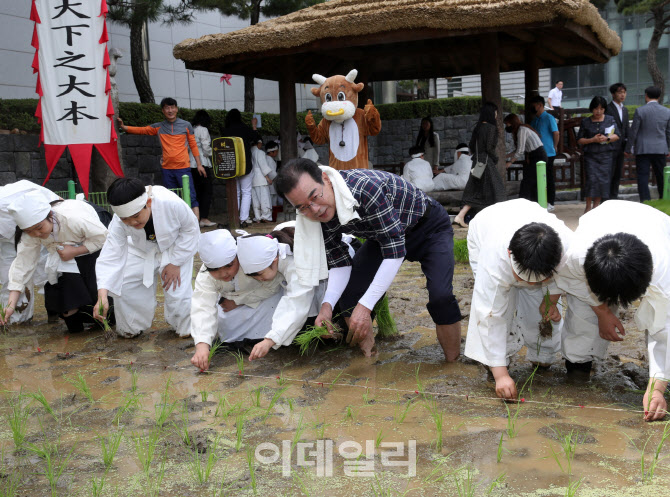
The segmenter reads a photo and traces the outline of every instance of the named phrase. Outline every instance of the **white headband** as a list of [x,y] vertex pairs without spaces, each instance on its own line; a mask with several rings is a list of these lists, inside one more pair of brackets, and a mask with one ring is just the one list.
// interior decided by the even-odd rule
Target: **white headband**
[[423,155],[425,154],[422,151],[421,153],[417,153],[410,156],[413,158],[419,158]]
[[245,274],[250,274],[259,272],[269,267],[278,255],[278,240],[267,236],[247,236],[238,238],[237,243],[238,249],[237,253],[239,262],[242,269]]
[[465,152],[469,153],[470,152],[469,147],[462,147],[458,149],[456,149],[456,152]]
[[199,240],[198,250],[202,263],[209,269],[217,269],[225,266],[233,262],[237,254],[237,246],[234,238],[228,230],[222,229],[218,229],[200,235]]
[[536,273],[528,270],[524,271],[519,265],[512,254],[510,252],[509,256],[512,268],[515,273],[523,280],[530,283],[536,283],[541,282],[549,276],[544,276],[538,277]]
[[133,216],[141,211],[147,203],[148,195],[145,191],[141,196],[136,198],[125,204],[120,205],[116,206],[111,204],[111,207],[115,214],[121,219],[126,218]]
[[266,152],[272,152],[278,150],[278,146],[273,146],[275,147],[272,147],[268,149],[266,149]]
[[40,192],[36,191],[31,191],[22,195],[12,202],[7,208],[15,223],[22,230],[32,227],[46,219],[51,210],[51,206]]

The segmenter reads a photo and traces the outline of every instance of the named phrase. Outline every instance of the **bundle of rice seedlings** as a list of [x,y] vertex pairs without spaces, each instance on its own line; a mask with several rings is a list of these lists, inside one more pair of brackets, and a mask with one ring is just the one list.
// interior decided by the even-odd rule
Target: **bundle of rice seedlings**
[[316,349],[317,343],[325,343],[321,335],[327,335],[328,333],[326,326],[308,326],[305,331],[298,334],[295,338],[293,343],[299,346],[300,356],[304,355],[308,353],[313,343]]
[[469,263],[469,256],[467,244],[467,239],[454,240],[454,246],[453,250],[454,254],[454,258],[456,262],[465,263]]
[[389,304],[388,295],[386,295],[375,305],[374,311],[376,314],[376,319],[378,330],[378,336],[383,338],[399,334],[398,333],[398,329],[394,319],[389,310]]

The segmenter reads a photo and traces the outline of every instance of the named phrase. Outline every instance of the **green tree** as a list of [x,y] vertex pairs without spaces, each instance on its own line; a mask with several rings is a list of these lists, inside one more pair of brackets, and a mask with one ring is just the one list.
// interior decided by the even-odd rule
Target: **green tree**
[[[214,10],[218,10],[223,16],[234,16],[244,20],[250,20],[250,25],[254,25],[258,23],[262,13],[265,17],[275,17],[288,14],[295,11],[323,2],[325,0],[189,0],[190,5],[194,8],[201,11]],[[245,99],[244,108],[245,112],[254,112],[255,93],[254,90],[254,78],[250,76],[245,76]]]
[[130,30],[131,67],[134,81],[141,103],[156,103],[144,60],[144,29],[147,23],[160,21],[165,24],[182,23],[188,23],[192,21],[192,15],[193,11],[190,5],[190,0],[181,0],[177,5],[165,5],[165,0],[108,0],[108,19],[115,23],[127,26]]
[[[664,34],[670,34],[670,0],[614,0],[618,12],[628,15],[637,14],[648,14],[647,24],[653,24],[653,31],[650,40],[647,53],[647,68],[654,84],[661,89],[661,95],[659,102],[663,102],[665,86],[665,76],[658,67],[657,58],[657,53],[660,41]],[[597,8],[602,9],[606,7],[610,0],[590,0]]]

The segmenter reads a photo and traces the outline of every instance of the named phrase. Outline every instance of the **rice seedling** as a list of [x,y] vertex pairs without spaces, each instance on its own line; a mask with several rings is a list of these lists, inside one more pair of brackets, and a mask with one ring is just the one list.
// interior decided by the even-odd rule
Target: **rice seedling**
[[647,463],[647,459],[645,455],[646,449],[651,439],[651,434],[646,440],[643,446],[640,449],[635,442],[631,438],[626,435],[631,443],[638,452],[640,456],[640,474],[642,482],[650,482],[653,478],[656,469],[660,460],[660,453],[668,437],[670,437],[670,422],[666,422],[664,428],[663,432],[652,457],[651,462]]
[[569,482],[568,486],[566,487],[566,491],[565,496],[568,497],[575,497],[583,481],[583,477],[578,480],[573,482]]
[[185,445],[191,447],[191,439],[189,431],[189,415],[188,406],[186,400],[182,404],[182,408],[180,414],[181,421],[179,424],[173,423],[175,431],[184,444]]
[[161,430],[177,406],[177,402],[171,402],[169,390],[171,385],[171,376],[169,376],[164,389],[161,395],[161,399],[159,403],[155,404],[154,408],[155,410],[155,425]]
[[376,436],[375,443],[375,448],[379,448],[385,436],[383,433],[383,429],[380,429]]
[[448,463],[452,454],[447,455],[436,459],[437,463],[433,465],[433,469],[431,471],[424,479],[424,483],[437,483],[441,481],[448,476],[451,472],[443,466]]
[[477,486],[474,480],[474,473],[469,466],[455,471],[453,476],[457,489],[459,497],[474,497]]
[[131,369],[131,388],[130,390],[132,394],[137,394],[138,390],[138,387],[139,373],[137,370],[133,369],[132,371]]
[[217,340],[211,346],[209,352],[208,359],[208,363],[211,368],[211,363],[214,356],[222,347],[225,348],[224,343]]
[[[106,318],[102,318],[103,319],[96,320],[100,325],[104,333],[105,338],[113,338],[116,334],[109,324],[108,320]],[[98,314],[102,317],[104,314],[104,306],[101,301],[98,308]]]
[[124,430],[120,430],[109,434],[105,437],[99,436],[98,438],[101,446],[102,460],[107,470],[111,467],[115,456],[118,451]]
[[454,240],[453,254],[454,252],[454,258],[456,262],[465,263],[469,263],[469,256],[467,244],[467,239]]
[[416,385],[417,385],[416,391],[421,395],[425,397],[425,391],[423,383],[420,378],[420,364],[416,367],[415,372]]
[[552,456],[557,463],[562,472],[564,472],[569,475],[571,474],[572,460],[573,462],[577,444],[579,441],[579,432],[572,430],[568,433],[563,433],[553,430],[556,435],[566,460],[566,467],[563,466],[560,461],[559,454],[551,447]]
[[309,497],[311,494],[303,479],[299,476],[300,471],[300,467],[297,471],[292,471],[292,476],[294,480],[298,486],[303,495]]
[[276,378],[278,386],[283,386],[286,382],[287,381],[284,377],[283,375],[283,371],[284,370],[280,371],[280,375]]
[[363,404],[366,405],[370,402],[369,401],[370,388],[367,387],[368,381],[366,378],[366,385],[364,389],[364,391],[362,395]]
[[497,463],[500,463],[502,458],[503,452],[503,433],[501,433],[500,439],[498,444],[497,455]]
[[[6,307],[3,302],[0,302],[0,317],[3,322],[5,322],[6,318]],[[5,334],[9,331],[9,327],[8,323],[4,323],[6,324],[0,325],[0,332],[4,334]]]
[[77,378],[66,378],[66,381],[73,385],[90,403],[95,403],[91,389],[88,385],[86,380],[81,373],[77,373]]
[[325,437],[325,428],[329,425],[327,424],[326,424],[324,419],[324,421],[315,425],[315,432],[317,440],[323,440]]
[[230,352],[231,355],[235,358],[238,371],[238,376],[243,376],[244,374],[244,357],[241,352]]
[[489,486],[487,490],[486,495],[491,495],[491,494],[495,488],[504,484],[506,480],[507,477],[505,472],[503,472],[494,479]]
[[375,482],[371,483],[371,487],[372,491],[374,497],[392,497],[391,489],[384,487],[376,473],[375,476]]
[[294,411],[294,406],[295,402],[294,399],[288,397],[287,402],[289,406],[289,409],[291,413]]
[[426,399],[426,406],[435,424],[436,434],[435,442],[437,451],[440,452],[443,446],[443,414],[440,410],[435,399],[430,400]]
[[256,470],[255,453],[252,448],[247,448],[246,458],[248,467],[250,475],[250,485],[255,496],[257,492]]
[[236,436],[235,449],[238,453],[243,444],[242,443],[244,431],[245,413],[243,412],[238,414],[236,420]]
[[236,412],[240,412],[242,409],[242,403],[237,403],[232,405],[228,402],[226,394],[219,398],[217,408],[215,411],[215,417],[219,416],[219,415],[226,419],[232,414]]
[[305,331],[298,334],[294,339],[293,343],[299,346],[299,351],[301,356],[306,355],[309,351],[312,345],[316,348],[319,343],[324,344],[324,340],[323,335],[328,335],[328,330],[326,326],[315,326],[311,325],[306,327]]
[[218,435],[211,444],[207,444],[206,451],[206,457],[204,463],[198,450],[192,451],[192,458],[190,462],[190,469],[196,483],[202,485],[206,484],[209,480],[214,466],[218,460],[217,450],[219,444],[220,438]]
[[329,387],[329,389],[331,389],[332,390],[339,380],[344,373],[344,370],[341,370],[335,378],[331,383]]
[[347,406],[345,412],[344,421],[351,420],[353,423],[355,420],[355,413],[354,409],[350,406]]
[[263,387],[258,387],[258,388],[250,391],[251,402],[251,406],[256,408],[260,408],[261,406],[261,395],[264,389]]
[[378,337],[383,338],[396,335],[398,334],[398,329],[394,319],[390,312],[388,295],[386,293],[377,303],[374,308],[374,311],[376,315],[375,319],[377,324],[378,333]]
[[152,475],[147,469],[145,476],[145,483],[143,497],[158,497],[162,483],[164,478],[165,472],[166,457],[164,456],[161,460],[158,470]]
[[294,434],[291,445],[291,456],[297,444],[300,440],[305,430],[303,422],[303,413],[301,413],[299,418],[298,423],[295,429]]
[[8,398],[9,412],[6,416],[9,425],[12,432],[12,437],[17,450],[21,448],[25,441],[28,418],[32,413],[29,407],[29,401],[25,402],[26,398],[21,388],[17,395],[12,395]]
[[146,475],[148,475],[150,468],[155,456],[160,434],[159,430],[155,426],[147,435],[133,434],[132,439],[135,450],[140,466]]
[[402,424],[408,415],[416,406],[412,401],[412,399],[408,399],[404,405],[403,409],[396,414],[395,419],[398,424]]
[[58,421],[58,418],[54,410],[50,405],[40,388],[37,392],[30,392],[26,394],[28,396],[39,403],[49,415],[51,415],[55,421]]
[[518,417],[521,411],[521,403],[516,403],[516,408],[513,415],[511,412],[509,407],[509,403],[504,403],[507,411],[507,425],[506,432],[509,439],[516,437],[519,432],[519,428],[517,425],[518,421]]
[[264,417],[264,422],[269,416],[273,408],[287,389],[289,388],[287,386],[276,391],[273,395],[266,409],[266,411]]
[[[3,471],[0,480],[0,497],[16,497],[18,493],[18,490],[21,484],[22,476],[20,472],[15,470],[10,473]],[[5,466],[5,453],[3,448],[0,452],[0,466],[4,468]]]
[[122,417],[126,414],[134,411],[138,409],[139,405],[139,397],[129,391],[124,397],[121,403],[118,408],[116,413],[112,421],[114,424],[119,425]]
[[68,456],[61,456],[60,440],[54,444],[45,443],[40,453],[40,457],[44,460],[45,465],[44,474],[49,484],[52,496],[58,495],[58,484],[74,452],[75,448],[74,445],[67,455]]
[[106,473],[102,477],[98,478],[92,477],[90,481],[90,493],[91,497],[101,497],[105,486],[105,481]]

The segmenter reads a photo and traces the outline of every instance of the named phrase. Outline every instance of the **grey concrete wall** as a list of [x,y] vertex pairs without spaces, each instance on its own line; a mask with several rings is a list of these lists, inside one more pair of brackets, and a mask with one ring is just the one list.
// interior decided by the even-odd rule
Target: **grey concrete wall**
[[[38,146],[38,135],[12,135],[2,134],[0,138],[0,186],[25,178],[41,185],[47,174],[47,169],[43,149]],[[420,127],[420,119],[383,121],[381,134],[369,138],[369,156],[374,165],[403,163],[409,160],[408,151],[415,141]],[[125,172],[128,177],[138,177],[148,184],[162,184],[160,163],[161,147],[158,137],[122,134],[121,139]],[[441,151],[440,160],[444,163],[452,162],[455,148],[459,142],[468,142],[477,116],[434,117],[434,128],[440,137]],[[53,190],[67,190],[67,180],[72,178],[72,162],[67,151],[58,162],[46,186]],[[226,194],[225,182],[215,179],[212,209],[213,214],[225,212]],[[322,164],[328,164],[328,146],[316,146]],[[277,137],[264,137],[266,141]]]

